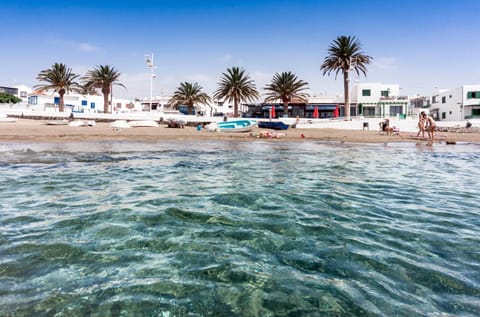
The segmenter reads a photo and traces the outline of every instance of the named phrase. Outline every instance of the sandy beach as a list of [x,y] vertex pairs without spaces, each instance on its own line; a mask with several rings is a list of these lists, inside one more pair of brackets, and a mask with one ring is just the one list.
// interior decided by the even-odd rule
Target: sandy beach
[[[369,143],[402,142],[427,142],[427,140],[415,137],[416,132],[405,132],[389,136],[380,133],[377,129],[373,130],[326,128],[291,128],[285,131],[268,131],[273,134],[274,138],[261,138],[262,131],[268,130],[255,128],[252,132],[238,133],[212,132],[204,130],[198,131],[195,127],[175,128],[168,128],[165,124],[154,128],[148,127],[113,129],[109,123],[101,122],[91,127],[71,127],[67,125],[48,125],[46,120],[19,119],[16,123],[0,123],[0,141],[29,142],[55,142],[88,141],[171,141],[194,140],[233,140],[237,141],[270,140],[274,142],[283,141],[335,141]],[[435,142],[480,142],[480,133],[461,133],[437,132]],[[279,135],[278,139],[275,135]]]

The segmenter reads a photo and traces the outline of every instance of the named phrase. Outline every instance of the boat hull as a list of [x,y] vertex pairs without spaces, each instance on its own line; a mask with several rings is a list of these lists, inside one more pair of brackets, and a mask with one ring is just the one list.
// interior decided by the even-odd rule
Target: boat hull
[[219,122],[217,124],[217,130],[223,132],[248,132],[252,130],[256,125],[256,121],[252,120],[231,120],[233,121]]
[[287,130],[289,127],[289,125],[284,123],[285,122],[277,121],[259,121],[258,123],[258,127],[261,128],[267,129],[282,130]]

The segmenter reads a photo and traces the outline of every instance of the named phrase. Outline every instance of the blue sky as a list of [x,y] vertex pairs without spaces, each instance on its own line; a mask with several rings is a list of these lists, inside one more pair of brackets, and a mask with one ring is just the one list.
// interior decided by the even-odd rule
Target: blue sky
[[361,41],[364,52],[374,58],[366,77],[359,77],[359,82],[381,82],[387,84],[399,84],[403,95],[430,95],[435,88],[453,88],[466,84],[480,84],[480,0],[445,0],[361,1],[339,0],[335,1],[239,0],[210,1],[191,0],[153,1],[91,0],[77,1],[5,1],[0,3],[2,31],[0,35],[0,86],[33,85],[39,83],[34,79],[41,70],[49,68],[54,62],[62,62],[81,75],[96,65],[111,65],[122,73],[121,81],[128,89],[115,88],[114,95],[118,97],[148,97],[150,93],[150,78],[144,55],[154,53],[157,76],[153,83],[154,95],[171,94],[182,81],[198,82],[208,94],[212,94],[221,75],[228,67],[239,66],[245,69],[255,81],[260,91],[276,72],[291,71],[310,84],[310,94],[343,95],[343,80],[332,75],[323,77],[320,68],[330,43],[339,35],[353,35]]

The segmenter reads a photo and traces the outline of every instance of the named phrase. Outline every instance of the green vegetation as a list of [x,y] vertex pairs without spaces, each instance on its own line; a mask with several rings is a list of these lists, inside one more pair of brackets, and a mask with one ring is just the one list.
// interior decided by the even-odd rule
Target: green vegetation
[[349,120],[350,118],[349,83],[349,73],[352,69],[358,76],[362,72],[366,77],[366,65],[370,64],[373,58],[364,54],[361,50],[361,44],[355,37],[349,36],[340,36],[329,46],[328,51],[329,55],[325,57],[323,64],[321,66],[321,70],[323,71],[323,75],[330,75],[330,73],[335,72],[335,78],[337,78],[338,73],[342,72],[344,80],[345,117]]
[[44,90],[52,90],[59,93],[60,98],[59,109],[60,113],[64,111],[64,94],[74,91],[78,91],[80,89],[80,85],[76,81],[79,75],[74,74],[70,68],[67,68],[65,64],[59,63],[54,63],[50,69],[42,70],[36,78],[38,80],[44,83],[33,86],[35,89]]
[[113,85],[122,86],[120,87],[126,88],[122,83],[118,82],[121,73],[116,70],[108,65],[99,65],[101,66],[96,66],[93,70],[89,70],[86,75],[82,79],[84,82],[83,88],[87,91],[91,91],[91,90],[96,88],[100,89],[104,97],[104,113],[109,113],[109,95],[111,91]]
[[174,93],[172,97],[168,102],[173,108],[177,108],[182,105],[188,105],[188,114],[193,114],[194,105],[198,103],[203,104],[207,104],[211,102],[211,98],[203,91],[202,93],[203,87],[196,83],[182,82]]
[[259,93],[256,88],[255,83],[250,79],[249,75],[245,74],[245,70],[238,67],[231,67],[233,68],[228,68],[226,73],[222,73],[222,76],[218,84],[218,88],[214,94],[214,98],[223,99],[234,103],[234,117],[238,117],[238,104],[244,101],[255,101],[259,97]]
[[0,103],[18,103],[22,101],[20,98],[12,94],[4,93],[0,93]]
[[288,114],[288,106],[289,102],[295,99],[306,103],[309,95],[303,91],[308,89],[308,82],[298,79],[296,75],[291,72],[283,72],[281,73],[276,73],[273,77],[271,83],[264,88],[267,92],[265,102],[273,102],[279,99],[283,101],[284,107],[284,114]]

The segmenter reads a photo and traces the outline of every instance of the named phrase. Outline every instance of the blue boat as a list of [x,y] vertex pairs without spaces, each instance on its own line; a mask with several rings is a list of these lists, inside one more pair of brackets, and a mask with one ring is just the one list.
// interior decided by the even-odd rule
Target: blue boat
[[289,125],[281,121],[259,121],[258,123],[258,127],[261,128],[279,130],[287,130],[289,127]]
[[256,121],[252,120],[245,119],[241,119],[239,120],[235,120],[220,122],[217,123],[217,130],[223,132],[248,132],[252,130],[256,125]]

